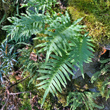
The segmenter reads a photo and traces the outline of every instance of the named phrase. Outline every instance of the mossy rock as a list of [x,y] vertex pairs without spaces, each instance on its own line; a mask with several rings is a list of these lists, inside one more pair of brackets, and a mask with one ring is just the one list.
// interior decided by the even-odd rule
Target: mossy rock
[[92,36],[93,40],[93,42],[97,45],[101,44],[104,45],[108,43],[110,43],[110,21],[109,23],[110,15],[110,3],[109,1],[99,0],[99,2],[96,0],[97,1],[91,0],[68,0],[68,6],[67,8],[70,14],[71,18],[73,21],[78,19],[82,17],[84,17],[84,18],[81,23],[82,24],[87,26],[87,31],[89,31],[89,35]]

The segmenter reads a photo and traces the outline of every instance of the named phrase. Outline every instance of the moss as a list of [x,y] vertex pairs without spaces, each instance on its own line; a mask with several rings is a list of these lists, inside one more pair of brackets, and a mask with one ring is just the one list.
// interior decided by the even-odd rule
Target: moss
[[32,109],[31,106],[29,98],[28,100],[24,99],[26,100],[24,101],[25,100],[21,101],[22,105],[23,106],[19,107],[19,110],[31,110]]
[[92,0],[68,0],[68,8],[67,8],[71,16],[71,18],[73,21],[78,19],[79,18],[84,17],[84,18],[81,23],[82,24],[86,25],[87,27],[87,31],[89,31],[89,35],[92,36],[93,40],[96,45],[110,43],[110,21],[109,23],[110,15],[110,10],[108,9],[110,9],[109,5],[110,7],[110,2],[105,1],[101,0],[99,0],[100,2]]
[[[22,92],[25,91],[30,91],[31,93],[32,101],[34,97],[38,96],[38,100],[36,99],[35,99],[38,105],[41,105],[43,97],[45,91],[42,89],[39,90],[36,86],[36,85],[38,82],[39,81],[34,82],[34,81],[30,83],[29,87],[28,85],[30,80],[30,78],[27,78],[27,79],[17,85],[17,90],[16,91],[20,90],[18,91]],[[31,107],[30,103],[29,94],[30,93],[23,93],[25,94],[20,94],[20,98],[23,100],[21,101],[22,107],[18,109],[23,110]],[[53,96],[52,97],[49,93],[46,98],[46,100],[43,106],[43,109],[47,110],[51,110],[52,106],[52,103],[54,103]],[[26,72],[23,76],[26,77],[27,74],[30,74]],[[35,107],[36,106],[37,108],[36,104],[32,103],[34,104],[33,107]],[[29,110],[31,110],[30,108]]]

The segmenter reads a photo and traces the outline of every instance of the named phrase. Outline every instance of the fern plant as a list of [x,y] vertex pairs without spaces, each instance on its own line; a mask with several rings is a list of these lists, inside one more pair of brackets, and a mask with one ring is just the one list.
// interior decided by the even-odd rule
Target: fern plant
[[3,76],[4,76],[10,73],[10,71],[11,73],[14,67],[14,63],[17,62],[15,58],[16,58],[16,54],[18,54],[14,52],[14,46],[8,44],[6,40],[4,43],[1,43],[0,48],[0,78],[3,84]]
[[[36,39],[44,40],[47,41],[36,46],[37,48],[39,47],[43,47],[37,52],[41,52],[46,51],[46,64],[41,66],[38,72],[42,73],[43,76],[39,77],[38,80],[42,80],[43,81],[39,84],[38,85],[40,89],[42,89],[40,88],[46,89],[43,100],[44,102],[46,95],[47,97],[48,92],[51,92],[53,95],[57,91],[61,92],[62,90],[62,86],[66,87],[67,81],[66,81],[67,79],[70,80],[69,76],[68,72],[69,73],[72,75],[74,75],[72,71],[74,69],[73,65],[77,65],[81,70],[82,71],[82,75],[84,78],[83,71],[83,62],[85,62],[90,61],[90,57],[92,57],[92,55],[91,51],[93,51],[93,49],[91,47],[92,44],[89,42],[90,40],[87,36],[87,34],[81,34],[82,28],[85,26],[80,25],[76,25],[81,19],[79,19],[72,24],[71,25],[71,21],[67,12],[66,11],[65,17],[63,14],[61,17],[57,17],[50,25],[46,30],[45,33],[48,36],[46,37],[37,37]],[[52,29],[55,29],[55,32],[52,32]]]
[[92,76],[91,81],[92,83],[96,83],[96,85],[97,85],[100,92],[101,96],[106,98],[106,101],[110,96],[110,80],[109,76],[110,70],[110,58],[106,59],[104,59],[99,62],[101,63],[100,70],[98,71]]
[[[30,35],[41,33],[44,31],[45,25],[45,24],[49,24],[50,19],[51,21],[51,17],[50,17],[51,15],[44,15],[44,11],[49,8],[50,9],[49,7],[52,6],[53,2],[54,2],[55,5],[57,3],[56,0],[45,0],[47,1],[43,0],[42,1],[38,0],[28,0],[30,1],[26,4],[22,4],[22,7],[28,6],[26,13],[27,14],[22,13],[22,16],[18,15],[18,17],[9,17],[8,20],[14,25],[8,25],[3,27],[3,30],[6,30],[8,34],[7,37],[11,37],[11,39],[15,40],[17,42],[19,40],[26,40],[24,39],[29,38],[32,36]],[[43,12],[41,13],[39,13],[39,10],[43,10]],[[32,10],[29,8],[33,7],[33,9]]]
[[78,108],[76,107],[81,107],[82,108],[85,104],[86,110],[94,110],[94,106],[96,108],[103,109],[103,107],[97,105],[94,101],[99,95],[98,93],[84,92],[70,92],[67,98],[67,104],[70,105],[72,110],[76,110]]
[[[7,31],[8,34],[7,37],[11,37],[11,39],[17,41],[21,40],[25,42],[26,39],[31,37],[31,35],[35,34],[36,36],[37,37],[33,39],[36,40],[41,41],[41,43],[35,46],[34,49],[36,49],[36,55],[40,54],[41,53],[46,53],[45,62],[41,62],[41,63],[36,62],[34,63],[39,64],[36,69],[36,74],[38,74],[38,76],[37,80],[38,80],[42,81],[36,86],[39,86],[39,89],[44,89],[45,91],[42,102],[42,106],[43,105],[46,97],[49,92],[53,94],[54,95],[58,92],[62,93],[62,88],[66,88],[67,82],[67,80],[70,80],[70,75],[74,75],[72,71],[74,69],[75,71],[74,65],[78,66],[81,70],[83,78],[84,78],[83,69],[83,63],[86,62],[86,63],[90,62],[93,56],[92,52],[94,51],[92,47],[93,47],[91,40],[87,33],[85,31],[85,26],[77,24],[84,18],[77,19],[79,20],[72,22],[68,12],[66,11],[64,15],[63,14],[59,12],[60,14],[58,17],[57,13],[53,10],[52,9],[52,2],[53,4],[57,3],[56,0],[41,0],[43,1],[37,0],[31,0],[24,6],[28,6],[31,7],[30,3],[32,3],[34,13],[28,8],[26,14],[22,14],[21,16],[17,17],[10,17],[8,20],[13,24],[8,26],[4,26],[3,29]],[[43,11],[42,13],[38,13],[41,8]],[[32,68],[30,64],[33,64],[31,63],[27,66]],[[36,35],[41,34],[41,37],[38,36]],[[26,66],[23,65],[24,68],[27,69]],[[49,9],[48,7],[49,4]]]

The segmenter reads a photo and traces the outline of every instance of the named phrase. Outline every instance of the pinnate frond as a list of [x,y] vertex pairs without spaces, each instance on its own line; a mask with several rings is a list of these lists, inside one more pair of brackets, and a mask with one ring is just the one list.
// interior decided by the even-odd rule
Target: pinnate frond
[[26,39],[31,37],[31,35],[39,33],[43,31],[44,29],[44,17],[45,19],[44,15],[40,14],[35,14],[37,13],[33,14],[28,13],[26,14],[21,15],[23,16],[18,16],[21,18],[15,17],[11,17],[7,19],[14,25],[8,25],[3,27],[3,30],[6,30],[8,33],[7,37],[10,36],[11,36],[11,39],[15,39],[13,40],[18,41],[20,39],[24,41],[26,40]]
[[[59,48],[65,48],[65,49],[71,46],[67,45],[69,44],[67,43],[72,41],[72,43],[79,39],[82,35],[80,33],[83,29],[85,26],[80,25],[76,25],[76,23],[80,22],[82,19],[83,18],[76,20],[78,21],[73,22],[73,24],[71,24],[71,21],[68,13],[66,11],[66,14],[61,16],[62,17],[58,17],[52,21],[44,32],[45,35],[47,35],[47,37],[42,37],[42,36],[35,38],[35,40],[38,39],[47,41],[44,43],[40,44],[35,47],[39,48],[37,47],[42,47],[41,50],[39,50],[40,53],[43,49],[43,52],[45,49],[46,53],[46,61],[48,61],[50,55],[53,51],[56,54],[61,54]],[[53,30],[54,28],[55,32]]]
[[97,99],[95,98],[99,96],[99,94],[98,93],[84,92],[70,92],[68,96],[67,97],[67,105],[69,105],[70,103],[71,109],[72,110],[76,110],[78,106],[79,107],[83,105],[85,105],[87,110],[94,110],[94,108],[103,109],[103,106],[100,106],[95,103],[93,99]]
[[40,83],[36,86],[40,86],[39,89],[43,89],[42,88],[46,90],[43,97],[43,101],[42,105],[43,104],[48,93],[51,92],[53,94],[55,94],[57,91],[62,92],[62,87],[66,87],[67,81],[67,79],[70,80],[68,72],[69,73],[73,75],[72,71],[70,70],[74,69],[74,68],[70,62],[69,61],[69,55],[67,55],[63,50],[62,54],[63,52],[62,56],[51,55],[51,59],[49,59],[48,63],[44,66],[43,64],[41,67],[38,71],[38,72],[42,73],[42,76],[38,78],[38,80],[42,80],[41,83]]

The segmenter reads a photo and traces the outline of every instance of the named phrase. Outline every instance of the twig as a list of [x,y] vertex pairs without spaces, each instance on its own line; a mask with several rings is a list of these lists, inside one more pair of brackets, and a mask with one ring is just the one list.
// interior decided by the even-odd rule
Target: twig
[[14,86],[20,83],[29,77],[28,75],[27,77],[16,83],[15,83],[7,88],[8,89],[9,89]]
[[10,92],[7,90],[6,89],[7,94],[7,98],[5,102],[5,103],[1,109],[2,110],[4,110],[4,108],[6,105],[8,101],[9,97],[8,93]]
[[29,91],[24,91],[26,92],[22,92],[14,93],[8,93],[8,95],[16,95],[24,93],[29,93]]
[[23,93],[28,93],[30,91],[23,92],[13,93],[9,93],[9,89],[15,85],[16,85],[28,78],[30,76],[27,76],[27,77],[16,83],[8,87],[6,87],[7,98],[5,102],[5,103],[1,109],[2,110],[4,110],[4,108],[6,105],[9,99],[9,95],[15,95]]
[[32,110],[32,100],[31,91],[30,93],[30,98],[31,110]]
[[4,110],[4,108],[6,105],[8,101],[9,97],[7,98],[5,103],[1,109],[2,110]]

